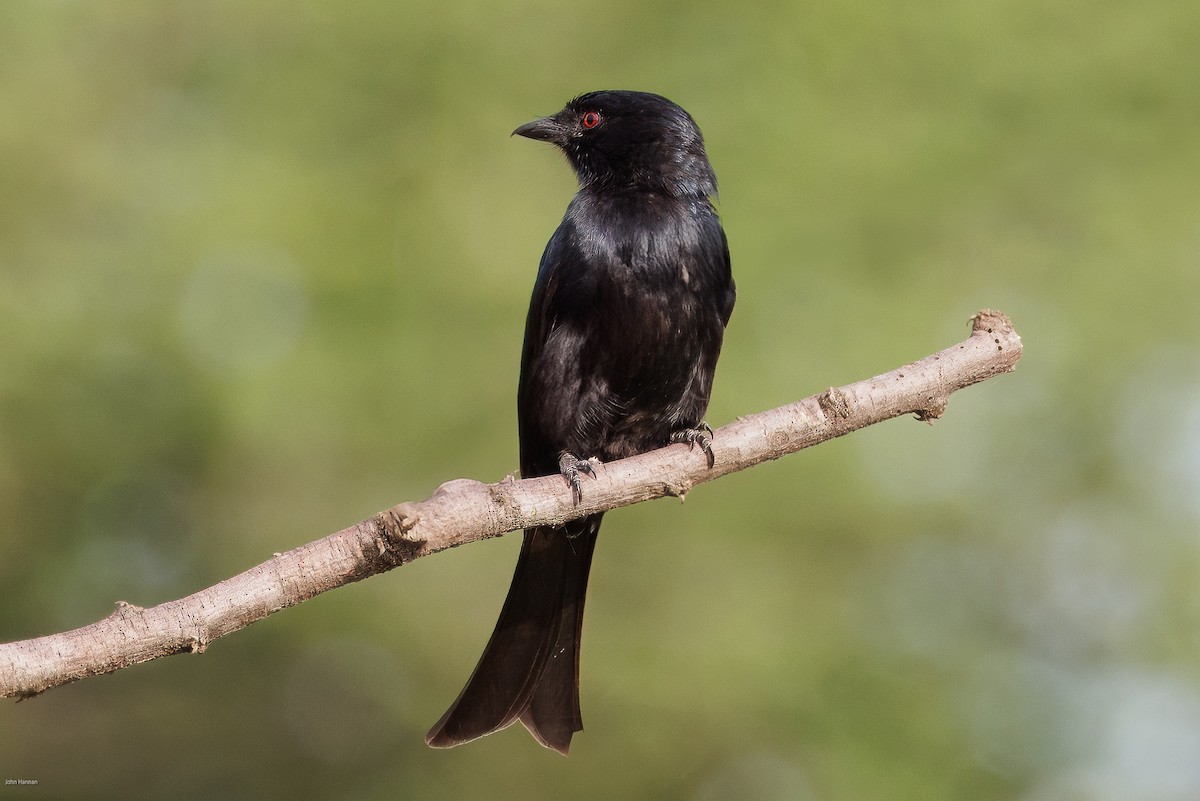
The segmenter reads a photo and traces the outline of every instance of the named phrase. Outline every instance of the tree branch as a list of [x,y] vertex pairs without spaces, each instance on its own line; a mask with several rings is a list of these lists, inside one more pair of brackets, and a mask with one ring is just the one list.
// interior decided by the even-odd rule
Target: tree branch
[[464,479],[446,482],[426,501],[401,504],[346,529],[279,555],[238,575],[181,599],[145,609],[120,601],[115,611],[103,620],[72,631],[0,645],[0,697],[28,698],[59,685],[171,654],[203,652],[211,641],[326,591],[372,576],[449,548],[533,526],[558,524],[581,516],[668,495],[683,497],[691,487],[897,416],[911,414],[929,422],[941,415],[952,392],[1014,369],[1022,350],[1021,340],[1003,313],[983,310],[974,317],[972,335],[962,343],[891,372],[766,412],[740,418],[714,433],[715,462],[710,469],[703,453],[680,444],[599,467],[577,506],[567,483],[557,476],[486,484]]

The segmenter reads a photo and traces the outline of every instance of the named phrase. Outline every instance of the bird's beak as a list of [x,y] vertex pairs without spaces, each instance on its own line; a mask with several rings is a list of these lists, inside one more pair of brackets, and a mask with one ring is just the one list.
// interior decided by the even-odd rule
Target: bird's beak
[[568,128],[554,116],[538,119],[522,125],[513,131],[512,134],[532,139],[550,142],[560,146],[567,142]]

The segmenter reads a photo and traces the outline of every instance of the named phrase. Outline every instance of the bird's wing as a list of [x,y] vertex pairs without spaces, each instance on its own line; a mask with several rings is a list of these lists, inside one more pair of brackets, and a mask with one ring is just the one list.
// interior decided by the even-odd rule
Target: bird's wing
[[583,257],[572,241],[570,223],[564,221],[548,242],[540,263],[527,317],[518,390],[518,413],[521,471],[524,477],[550,474],[557,471],[558,449],[563,445],[548,442],[545,435],[547,424],[560,421],[547,421],[547,408],[556,405],[556,399],[546,396],[551,390],[567,394],[573,376],[562,375],[552,382],[546,372],[546,362],[542,356],[550,355],[559,371],[578,371],[578,361],[571,353],[559,352],[578,344],[575,338],[555,337],[554,354],[545,353],[551,337],[562,323],[563,288],[583,267]]

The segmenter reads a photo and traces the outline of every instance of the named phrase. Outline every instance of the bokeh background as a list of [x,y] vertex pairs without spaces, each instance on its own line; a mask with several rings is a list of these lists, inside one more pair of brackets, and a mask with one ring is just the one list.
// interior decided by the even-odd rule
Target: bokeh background
[[0,641],[80,627],[108,614],[119,599],[146,606],[182,596],[459,476],[495,481],[516,469],[514,393],[524,313],[538,258],[575,187],[567,165],[547,146],[508,137],[514,127],[591,88],[642,88],[673,97],[701,122],[716,167],[739,292],[708,420],[714,425],[889,369],[960,340],[979,307],[1006,310],[1027,344],[1018,372],[956,395],[936,426],[898,420],[701,488],[684,505],[665,500],[610,514],[594,567],[584,648],[584,731],[567,760],[540,749],[518,728],[447,753],[425,749],[422,735],[460,689],[493,625],[517,551],[516,536],[474,545],[326,595],[216,642],[204,656],[169,658],[0,707],[0,777],[41,782],[0,794],[108,799],[419,798],[1180,801],[1200,798],[1200,13],[1195,1],[941,0],[917,5],[876,0],[513,2],[8,2],[0,5]]

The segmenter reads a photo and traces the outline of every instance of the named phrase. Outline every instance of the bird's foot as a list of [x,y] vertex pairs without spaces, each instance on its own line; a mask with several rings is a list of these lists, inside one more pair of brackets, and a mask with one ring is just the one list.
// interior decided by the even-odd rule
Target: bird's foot
[[559,458],[559,471],[572,487],[575,505],[582,501],[582,490],[581,475],[586,474],[595,477],[593,466],[590,460],[580,459],[568,451],[561,451]]
[[678,431],[671,435],[671,442],[684,443],[688,444],[690,450],[698,445],[707,457],[708,466],[711,470],[715,463],[715,457],[712,447],[713,430],[706,422],[702,421],[694,428],[689,428]]

